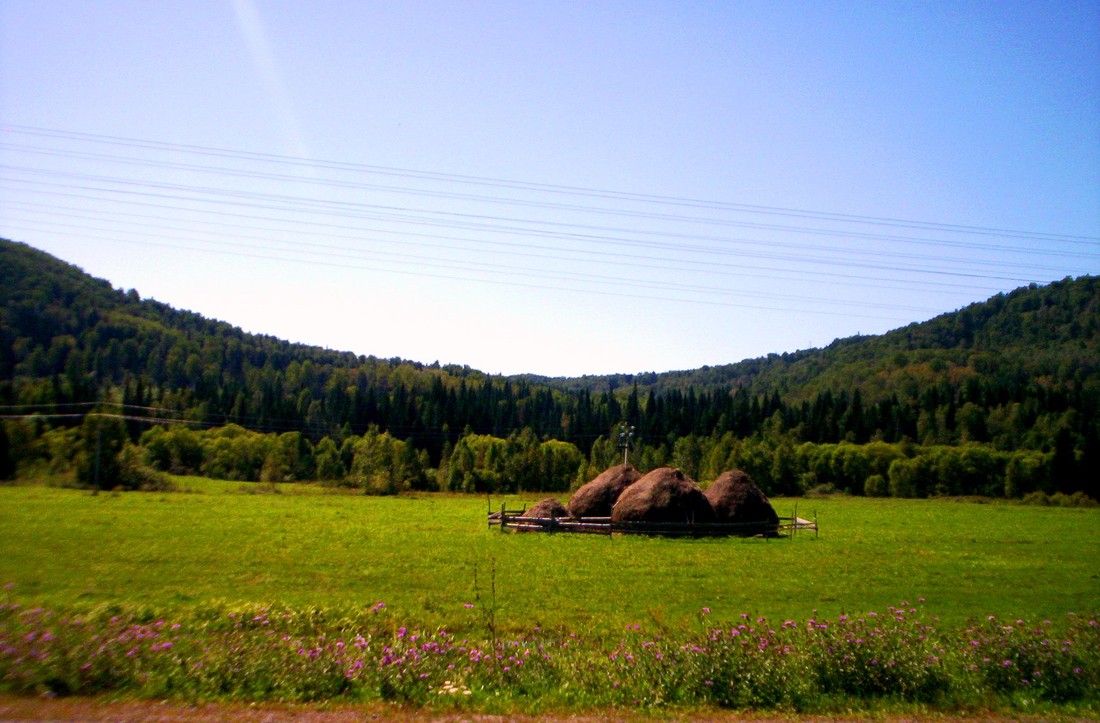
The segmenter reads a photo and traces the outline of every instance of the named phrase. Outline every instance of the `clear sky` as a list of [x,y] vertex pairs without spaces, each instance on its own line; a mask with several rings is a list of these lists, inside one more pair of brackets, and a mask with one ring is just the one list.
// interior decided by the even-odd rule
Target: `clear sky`
[[688,369],[827,344],[840,336],[881,333],[1026,284],[1100,272],[1100,2],[424,2],[217,0],[0,0],[0,235],[43,249],[123,288],[260,333],[360,354],[462,364],[492,373],[593,374]]

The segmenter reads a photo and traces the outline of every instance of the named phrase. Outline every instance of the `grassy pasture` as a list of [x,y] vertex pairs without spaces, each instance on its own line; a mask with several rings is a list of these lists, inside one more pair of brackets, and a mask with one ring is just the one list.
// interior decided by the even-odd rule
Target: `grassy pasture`
[[[619,537],[503,534],[485,525],[486,498],[436,495],[383,498],[336,494],[306,485],[279,485],[277,493],[245,494],[272,487],[187,479],[180,484],[192,494],[99,494],[44,487],[0,487],[0,584],[11,585],[3,594],[27,604],[64,608],[117,604],[167,611],[217,604],[279,603],[296,608],[364,609],[383,601],[395,617],[425,625],[471,626],[483,624],[465,605],[480,596],[482,611],[495,599],[495,621],[504,629],[620,630],[631,623],[677,630],[691,625],[705,606],[717,617],[732,619],[744,612],[782,619],[879,609],[924,597],[923,609],[949,623],[987,615],[1057,618],[1070,611],[1095,613],[1100,603],[1100,510],[1031,507],[936,500],[862,499],[774,500],[780,515],[817,513],[822,533],[789,540],[677,540]],[[495,506],[537,501],[530,497],[492,500]]]

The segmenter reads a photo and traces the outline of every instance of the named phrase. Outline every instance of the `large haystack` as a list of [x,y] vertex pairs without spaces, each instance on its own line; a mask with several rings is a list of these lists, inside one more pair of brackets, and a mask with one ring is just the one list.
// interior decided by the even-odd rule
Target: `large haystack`
[[611,467],[578,489],[571,498],[568,505],[570,513],[576,517],[606,517],[611,515],[612,508],[624,490],[642,477],[641,473],[628,463]]
[[642,477],[623,491],[611,512],[612,522],[651,522],[706,523],[715,522],[715,515],[708,500],[696,483],[676,468],[659,468]]
[[763,526],[778,526],[779,518],[767,497],[753,481],[750,475],[740,470],[730,470],[720,475],[706,490],[705,495],[711,504],[719,522],[738,523],[757,523]]

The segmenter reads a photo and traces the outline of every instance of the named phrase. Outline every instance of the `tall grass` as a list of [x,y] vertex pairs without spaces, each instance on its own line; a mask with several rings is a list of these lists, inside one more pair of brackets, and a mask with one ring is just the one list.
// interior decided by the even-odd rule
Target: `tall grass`
[[[961,628],[948,626],[907,603],[857,615],[777,621],[747,614],[721,621],[703,609],[698,626],[668,634],[640,624],[615,633],[528,630],[504,636],[405,626],[382,604],[344,614],[277,607],[202,608],[178,617],[159,618],[141,613],[103,609],[79,615],[67,615],[10,602],[0,605],[0,691],[43,694],[127,694],[141,697],[207,700],[352,701],[389,700],[408,704],[503,711],[618,706],[643,707],[709,707],[826,712],[887,706],[947,710],[1002,708],[1085,713],[1100,705],[1100,625],[1095,617],[1066,616],[1057,621],[997,620],[994,616]],[[474,607],[464,608],[472,618],[481,613]]]

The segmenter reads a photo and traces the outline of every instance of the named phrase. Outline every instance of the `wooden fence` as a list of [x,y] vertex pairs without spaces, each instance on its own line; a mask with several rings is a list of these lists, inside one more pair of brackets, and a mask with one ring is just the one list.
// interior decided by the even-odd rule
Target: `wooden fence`
[[817,536],[818,528],[816,512],[811,520],[797,517],[797,505],[791,517],[779,517],[779,524],[758,523],[630,522],[613,522],[610,517],[522,517],[526,509],[509,510],[502,504],[499,511],[488,511],[488,527],[498,526],[502,531],[597,534],[610,536],[614,534],[637,534],[678,537],[721,537],[730,536],[753,537],[783,537],[794,538],[796,534],[811,531]]

